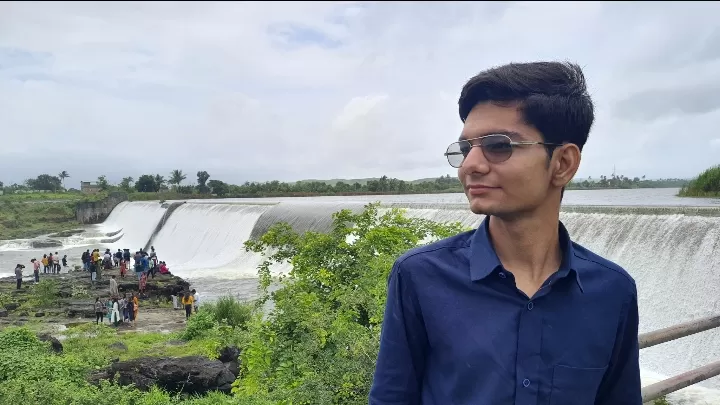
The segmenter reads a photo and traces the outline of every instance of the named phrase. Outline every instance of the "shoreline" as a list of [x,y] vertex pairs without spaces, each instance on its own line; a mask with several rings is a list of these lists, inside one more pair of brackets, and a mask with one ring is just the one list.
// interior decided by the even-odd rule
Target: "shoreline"
[[[76,326],[95,322],[94,305],[95,297],[99,297],[103,300],[110,298],[109,281],[112,275],[116,276],[119,294],[138,292],[138,281],[135,274],[127,274],[125,278],[120,278],[118,269],[102,270],[98,279],[93,285],[90,281],[90,273],[82,270],[74,270],[58,274],[48,274],[40,273],[40,284],[34,284],[32,269],[25,267],[21,289],[17,291],[15,276],[0,277],[0,329],[10,326],[29,326],[43,333],[57,333]],[[190,282],[171,274],[156,274],[155,278],[147,278],[145,297],[140,297],[138,317],[135,327],[121,323],[117,328],[117,332],[173,332],[185,328],[184,310],[173,310],[171,295],[189,289]],[[51,283],[42,283],[47,279]]]

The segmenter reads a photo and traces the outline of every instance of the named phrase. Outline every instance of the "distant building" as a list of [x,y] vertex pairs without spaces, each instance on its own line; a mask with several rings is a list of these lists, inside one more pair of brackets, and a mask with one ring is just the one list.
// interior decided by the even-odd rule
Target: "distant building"
[[95,184],[91,182],[82,182],[81,180],[81,192],[84,193],[92,194],[97,193],[101,191],[99,185]]

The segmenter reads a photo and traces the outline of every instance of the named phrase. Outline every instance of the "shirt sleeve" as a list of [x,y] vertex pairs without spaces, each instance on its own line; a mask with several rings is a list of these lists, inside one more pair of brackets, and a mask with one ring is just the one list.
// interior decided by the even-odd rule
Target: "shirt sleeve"
[[616,345],[611,361],[601,384],[596,400],[595,405],[642,405],[641,384],[640,376],[638,326],[639,321],[636,286],[633,284],[632,294],[625,307],[624,315],[619,327]]
[[426,333],[416,293],[407,277],[407,273],[403,273],[400,264],[396,261],[389,277],[387,299],[381,333],[379,353],[369,398],[369,405],[415,405],[420,403],[421,389],[425,366],[425,358],[428,346]]

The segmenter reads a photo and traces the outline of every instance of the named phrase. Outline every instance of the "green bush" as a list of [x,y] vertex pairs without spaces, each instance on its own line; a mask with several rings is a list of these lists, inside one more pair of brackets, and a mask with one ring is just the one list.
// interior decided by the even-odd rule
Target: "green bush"
[[698,177],[694,179],[686,186],[681,189],[678,195],[688,197],[716,197],[720,196],[720,165],[709,168],[701,173]]
[[[327,234],[312,232],[297,235],[288,224],[277,224],[258,240],[246,242],[246,250],[265,253],[268,258],[258,268],[263,296],[260,302],[273,298],[275,306],[265,319],[257,313],[248,324],[249,336],[243,347],[241,375],[233,389],[239,400],[264,399],[280,404],[305,405],[366,405],[379,345],[379,338],[386,296],[387,277],[396,258],[425,239],[432,240],[456,234],[463,230],[460,224],[442,225],[427,220],[407,218],[399,209],[380,214],[378,204],[369,204],[360,215],[344,210],[335,214],[332,231]],[[287,262],[293,264],[292,272],[280,281],[283,288],[271,293],[267,290],[273,279],[269,270],[272,262]],[[352,235],[354,242],[347,242]]]
[[241,302],[230,296],[220,297],[216,302],[202,305],[200,311],[204,310],[211,313],[217,322],[223,322],[232,327],[245,328],[252,316],[253,310],[253,305]]
[[201,337],[210,330],[218,325],[212,313],[208,311],[200,311],[192,316],[187,322],[185,330],[183,331],[181,335],[184,340],[192,340]]

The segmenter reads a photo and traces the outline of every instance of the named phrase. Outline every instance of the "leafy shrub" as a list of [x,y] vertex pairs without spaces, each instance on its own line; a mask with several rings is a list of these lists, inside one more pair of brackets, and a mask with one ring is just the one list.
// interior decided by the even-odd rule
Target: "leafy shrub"
[[211,313],[217,322],[224,322],[228,325],[234,328],[245,328],[246,325],[251,318],[253,311],[252,305],[241,302],[230,296],[220,297],[215,303],[208,303],[201,306],[201,311],[206,311]]
[[[246,250],[267,254],[267,258],[258,268],[263,296],[261,302],[272,298],[276,306],[265,319],[257,315],[248,323],[249,335],[243,349],[241,376],[232,388],[240,400],[263,398],[281,404],[304,405],[366,405],[379,345],[379,338],[386,296],[386,282],[393,263],[399,255],[423,242],[446,237],[464,231],[460,224],[441,225],[424,219],[408,218],[395,208],[381,215],[378,204],[368,204],[362,213],[354,214],[347,209],[334,214],[333,230],[327,234],[309,232],[299,235],[287,224],[277,224],[258,240],[246,242]],[[293,267],[287,278],[280,281],[283,288],[271,293],[267,290],[273,280],[270,270],[271,263],[288,261]]]
[[208,311],[200,311],[192,316],[187,322],[186,327],[181,336],[185,340],[192,340],[201,337],[209,330],[215,327],[217,323],[212,313]]
[[691,180],[689,184],[681,189],[679,193],[680,196],[697,197],[709,197],[720,196],[720,165],[718,165],[710,168],[701,173],[697,178]]

